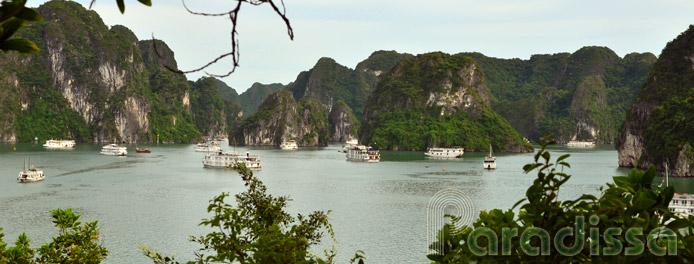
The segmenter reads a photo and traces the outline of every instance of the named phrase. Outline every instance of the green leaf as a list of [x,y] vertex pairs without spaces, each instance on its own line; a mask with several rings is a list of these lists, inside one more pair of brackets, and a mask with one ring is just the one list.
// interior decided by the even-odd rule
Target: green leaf
[[640,193],[640,194],[636,199],[634,203],[634,204],[638,209],[643,210],[649,209],[651,207],[655,204],[656,204],[656,200],[653,199],[649,197],[645,194],[644,193]]
[[656,175],[655,167],[652,164],[648,169],[643,175],[641,181],[641,186],[646,187],[647,187],[651,186]]
[[688,220],[680,218],[677,219],[667,224],[667,228],[674,230],[690,227],[691,225]]
[[614,175],[613,180],[618,187],[624,187],[629,185],[629,179],[625,176],[615,176]]
[[151,0],[138,0],[139,2],[147,6],[151,6]]
[[674,196],[674,188],[673,186],[669,186],[663,190],[661,194],[664,197],[663,204],[668,205],[669,205]]
[[28,21],[39,22],[43,21],[43,19],[37,11],[33,9],[29,8],[24,8],[14,16],[17,18],[23,19]]
[[541,163],[536,163],[534,164],[526,164],[523,168],[524,172],[527,173],[542,165]]
[[24,8],[25,2],[19,1],[3,1],[1,2],[0,11],[0,22],[4,21],[14,16],[18,13]]
[[116,0],[118,7],[121,13],[123,14],[125,10],[125,6],[123,0]]
[[7,52],[12,50],[17,51],[21,53],[35,53],[41,50],[33,43],[29,40],[25,38],[13,38],[0,43],[0,49]]
[[571,156],[569,155],[571,154],[565,154],[561,156],[555,161],[558,163],[563,160]]
[[25,22],[23,19],[13,18],[5,22],[0,25],[0,32],[2,33],[0,36],[0,42],[5,41],[5,40],[10,38],[15,32],[25,24]]
[[513,205],[511,209],[514,209],[523,202],[527,200],[528,199],[524,198],[520,200]]
[[548,152],[544,152],[542,155],[543,158],[547,161],[549,161],[551,157],[550,153]]

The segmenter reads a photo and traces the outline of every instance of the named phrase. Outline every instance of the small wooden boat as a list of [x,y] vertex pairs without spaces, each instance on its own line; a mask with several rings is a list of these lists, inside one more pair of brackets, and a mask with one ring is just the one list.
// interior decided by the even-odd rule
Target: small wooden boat
[[151,150],[149,148],[139,149],[141,148],[136,148],[136,152],[139,153],[151,153]]

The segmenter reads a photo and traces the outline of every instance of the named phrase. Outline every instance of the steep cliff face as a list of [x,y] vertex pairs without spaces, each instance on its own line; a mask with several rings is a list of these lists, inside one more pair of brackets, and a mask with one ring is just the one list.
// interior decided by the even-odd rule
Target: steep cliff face
[[279,83],[268,84],[254,83],[252,86],[242,93],[239,97],[239,105],[242,107],[244,115],[250,115],[255,114],[258,109],[259,105],[271,94],[275,92],[285,88],[285,86]]
[[268,96],[258,108],[258,112],[244,120],[235,131],[235,138],[234,142],[247,145],[274,146],[279,146],[283,141],[292,140],[296,140],[300,146],[325,146],[329,137],[330,128],[328,124],[327,115],[327,110],[317,99],[309,97],[302,98],[298,105],[290,91],[285,90],[281,90]]
[[639,92],[627,116],[617,144],[620,166],[645,168],[652,164],[659,170],[664,170],[665,166],[669,166],[671,176],[694,176],[694,136],[694,80],[694,26],[690,26],[687,30],[666,45],[654,66],[645,83]]
[[491,143],[496,151],[510,151],[515,152],[532,151],[532,147],[502,118],[492,111],[489,105],[489,97],[484,76],[478,65],[472,58],[461,55],[452,55],[436,52],[403,59],[378,82],[374,91],[369,97],[359,134],[360,142],[381,148],[401,150],[422,150],[432,146],[449,146],[460,145],[471,151],[486,151]]
[[395,51],[385,51],[381,50],[374,52],[366,59],[357,64],[355,71],[359,79],[359,83],[367,93],[367,96],[375,87],[378,77],[390,70],[403,59],[409,57],[413,57],[413,55],[405,53],[399,53]]
[[413,56],[408,54],[401,54],[394,51],[377,51],[364,61],[360,62],[354,70],[339,64],[334,60],[330,58],[321,58],[310,71],[301,72],[297,77],[295,81],[287,85],[287,89],[291,91],[295,98],[301,98],[305,96],[311,96],[316,98],[320,101],[331,111],[333,106],[339,99],[343,101],[352,108],[358,119],[362,116],[366,99],[373,89],[378,76],[393,68],[402,58]]
[[224,83],[217,79],[209,77],[204,77],[191,84],[190,101],[194,122],[197,129],[205,135],[215,135],[224,137],[228,135],[229,131],[238,118],[242,115],[241,107],[225,98],[235,99],[229,95],[236,94],[236,91],[229,87]]
[[[41,50],[40,54],[20,58],[6,57],[8,64],[13,64],[17,72],[18,92],[25,100],[27,107],[15,114],[18,122],[15,126],[19,140],[28,140],[38,137],[44,140],[48,137],[72,136],[80,140],[134,142],[144,136],[149,131],[148,113],[150,106],[145,98],[141,87],[146,86],[146,74],[137,43],[137,38],[126,28],[118,25],[108,29],[95,12],[86,10],[76,3],[52,1],[45,4],[37,9],[44,18],[44,22],[34,24],[19,33],[35,41]],[[30,128],[43,111],[42,107],[67,110],[66,114],[56,120],[65,126],[48,129]],[[84,130],[86,126],[98,127],[92,131]],[[36,98],[41,98],[42,102],[37,102]],[[72,116],[73,111],[79,115]],[[61,95],[56,97],[55,91]]]
[[[38,54],[29,55],[9,54],[0,57],[0,109],[0,141],[30,141],[37,137],[41,140],[52,138],[73,138],[79,141],[104,142],[152,142],[158,133],[162,142],[188,142],[198,140],[201,134],[193,124],[194,97],[192,85],[181,75],[173,74],[161,66],[160,61],[175,68],[176,64],[173,53],[163,41],[156,41],[162,59],[155,55],[152,41],[139,41],[129,29],[119,25],[108,28],[94,11],[87,10],[77,3],[68,1],[49,1],[37,8],[45,22],[33,23],[16,33],[34,41],[41,50]],[[217,100],[220,96],[220,91],[212,90],[209,97]],[[212,110],[224,112],[224,108],[218,107]],[[222,123],[219,129],[225,129]]]
[[333,134],[330,141],[335,142],[344,142],[350,139],[357,138],[357,131],[359,124],[357,119],[353,113],[351,108],[347,104],[340,100],[338,100],[335,104],[330,112],[329,117],[329,122],[332,128]]
[[584,47],[572,54],[562,53],[551,55],[533,55],[529,60],[489,58],[479,53],[464,53],[477,61],[485,74],[492,96],[492,107],[527,138],[535,139],[551,133],[562,143],[572,139],[591,140],[601,143],[611,143],[616,140],[619,127],[638,90],[644,82],[656,58],[650,53],[631,53],[620,59],[611,49],[603,47]]

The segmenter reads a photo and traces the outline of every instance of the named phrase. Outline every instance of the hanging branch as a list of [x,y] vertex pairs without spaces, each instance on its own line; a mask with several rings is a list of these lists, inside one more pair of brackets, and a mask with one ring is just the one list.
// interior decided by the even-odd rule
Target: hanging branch
[[188,8],[184,0],[181,1],[184,7],[190,14],[202,16],[228,16],[232,24],[231,37],[231,51],[222,55],[202,66],[193,70],[183,71],[176,69],[164,64],[162,55],[158,51],[153,35],[152,37],[154,50],[160,61],[163,66],[170,71],[177,73],[184,74],[192,73],[201,71],[227,57],[231,56],[233,63],[232,69],[225,74],[213,74],[206,71],[204,72],[209,76],[221,78],[227,77],[233,73],[239,65],[240,56],[239,41],[237,38],[238,33],[236,28],[238,15],[242,4],[247,3],[256,6],[269,2],[273,9],[283,20],[287,26],[288,34],[292,41],[294,37],[293,30],[287,17],[286,16],[286,8],[283,0],[281,0],[282,12],[278,7],[273,0],[237,0],[238,3],[235,8],[227,12],[219,13],[213,13],[195,12]]

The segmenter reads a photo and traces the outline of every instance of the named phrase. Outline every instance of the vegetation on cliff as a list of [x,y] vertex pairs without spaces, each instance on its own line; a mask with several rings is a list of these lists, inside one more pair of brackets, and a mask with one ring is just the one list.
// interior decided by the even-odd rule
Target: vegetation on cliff
[[323,103],[328,109],[332,109],[333,105],[339,100],[345,102],[353,111],[357,118],[362,117],[366,100],[374,87],[377,76],[389,70],[393,67],[403,58],[410,56],[409,54],[401,54],[394,51],[376,51],[368,58],[358,64],[355,70],[349,68],[339,64],[334,60],[330,58],[321,58],[310,71],[301,72],[297,77],[295,81],[287,85],[287,89],[291,91],[295,98],[301,98],[305,96],[313,96]]
[[[626,116],[626,122],[621,132],[617,148],[620,153],[620,165],[644,167],[654,163],[658,169],[663,170],[667,162],[676,176],[694,176],[694,140],[692,136],[694,132],[694,25],[690,25],[688,29],[666,45],[654,66],[646,82],[639,92],[630,111]],[[625,157],[627,152],[634,153],[643,153],[639,156]]]
[[255,83],[240,95],[239,96],[239,104],[243,110],[244,115],[253,115],[257,111],[260,104],[271,94],[275,92],[285,88],[285,86],[279,83],[275,83],[266,85],[259,83]]
[[496,151],[531,151],[532,147],[501,117],[488,106],[488,94],[483,74],[473,59],[463,55],[450,55],[438,52],[420,55],[403,59],[377,83],[376,88],[369,98],[360,130],[360,142],[380,148],[406,150],[424,150],[428,147],[438,146],[443,147],[462,146],[471,151],[488,151],[490,143]]
[[[46,21],[31,24],[22,28],[16,35],[32,40],[41,50],[36,55],[9,54],[0,58],[0,102],[0,141],[30,141],[37,137],[41,140],[52,138],[73,138],[79,141],[153,142],[158,137],[163,142],[186,142],[197,141],[202,134],[225,134],[239,109],[221,98],[235,92],[214,88],[213,84],[197,85],[188,82],[184,76],[172,73],[161,66],[160,59],[154,52],[151,40],[141,41],[126,27],[117,25],[108,29],[96,12],[85,9],[77,3],[68,1],[48,1],[37,9]],[[173,53],[164,42],[156,40],[162,62],[175,68],[176,64]]]
[[241,107],[227,99],[223,99],[222,91],[226,91],[226,96],[237,93],[222,82],[212,77],[203,77],[192,84],[192,88],[190,97],[193,119],[195,123],[196,129],[206,135],[214,135],[218,133],[226,134],[238,117]]
[[631,53],[620,59],[611,49],[603,47],[584,47],[573,53],[560,53],[552,55],[534,55],[528,60],[491,58],[478,53],[463,53],[477,60],[485,75],[492,97],[492,108],[509,121],[511,125],[527,138],[536,139],[539,135],[554,134],[561,143],[571,139],[594,140],[600,143],[610,143],[616,140],[619,127],[639,88],[643,84],[652,65],[656,58],[652,53]]
[[263,101],[254,115],[245,118],[234,130],[234,138],[231,143],[246,145],[258,145],[279,146],[283,141],[294,140],[301,146],[326,146],[331,134],[331,129],[328,120],[328,112],[324,105],[316,99],[310,96],[304,97],[297,103],[289,90],[279,90],[269,96]]

